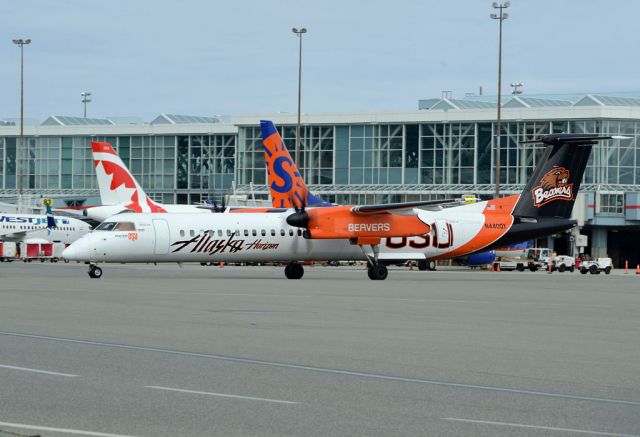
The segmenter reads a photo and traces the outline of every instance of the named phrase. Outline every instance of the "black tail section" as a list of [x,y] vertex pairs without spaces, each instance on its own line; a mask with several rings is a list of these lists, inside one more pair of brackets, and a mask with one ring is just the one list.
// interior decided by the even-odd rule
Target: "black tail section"
[[544,136],[537,140],[521,142],[525,143],[542,143],[548,145],[513,211],[514,217],[539,218],[548,217],[569,218],[574,204],[593,145],[598,141],[613,138],[608,136],[598,136],[575,134],[556,134]]

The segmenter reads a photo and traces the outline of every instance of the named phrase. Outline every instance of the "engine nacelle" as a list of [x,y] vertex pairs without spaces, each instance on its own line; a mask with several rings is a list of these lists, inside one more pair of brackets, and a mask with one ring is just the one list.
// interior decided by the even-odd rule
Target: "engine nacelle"
[[495,251],[491,250],[489,251],[483,252],[475,254],[469,256],[465,259],[464,264],[470,266],[474,266],[487,265],[492,263],[495,261],[496,257]]
[[97,221],[102,222],[108,218],[119,213],[129,211],[124,205],[111,205],[107,206],[101,206],[91,207],[83,210],[83,215],[89,218]]

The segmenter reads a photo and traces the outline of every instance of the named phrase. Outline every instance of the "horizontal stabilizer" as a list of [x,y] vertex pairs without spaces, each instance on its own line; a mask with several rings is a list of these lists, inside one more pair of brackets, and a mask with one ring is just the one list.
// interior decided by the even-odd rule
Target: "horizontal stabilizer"
[[613,139],[626,139],[630,137],[618,136],[605,136],[585,134],[553,134],[549,135],[545,135],[533,140],[520,141],[520,144],[535,144],[558,145],[591,145],[595,144],[599,141]]

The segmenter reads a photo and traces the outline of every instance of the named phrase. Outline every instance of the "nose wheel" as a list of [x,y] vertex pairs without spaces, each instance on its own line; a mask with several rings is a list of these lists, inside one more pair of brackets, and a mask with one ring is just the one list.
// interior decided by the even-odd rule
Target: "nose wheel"
[[101,278],[102,274],[103,273],[101,268],[95,265],[90,265],[88,275],[92,278],[97,279]]

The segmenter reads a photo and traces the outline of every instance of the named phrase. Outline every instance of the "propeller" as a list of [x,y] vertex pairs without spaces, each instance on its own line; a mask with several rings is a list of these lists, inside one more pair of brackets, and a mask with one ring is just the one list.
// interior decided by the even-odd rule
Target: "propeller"
[[306,202],[305,198],[307,197],[305,192],[299,205],[296,199],[290,196],[290,200],[294,208],[295,212],[289,215],[286,219],[287,222],[290,226],[302,228],[307,228],[309,224],[309,216],[306,210]]
[[219,206],[215,200],[216,199],[212,199],[213,209],[212,207],[212,212],[215,213],[224,213],[226,210],[226,197],[227,196],[223,195],[221,205]]

